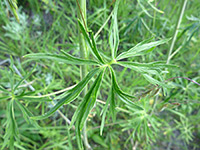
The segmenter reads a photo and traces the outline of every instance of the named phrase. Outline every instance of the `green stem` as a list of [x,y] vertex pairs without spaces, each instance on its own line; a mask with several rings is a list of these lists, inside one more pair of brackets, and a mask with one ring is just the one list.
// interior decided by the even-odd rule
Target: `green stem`
[[178,32],[182,19],[186,6],[187,2],[187,0],[182,0],[181,8],[179,13],[179,17],[176,23],[176,27],[174,31],[173,38],[171,43],[170,48],[168,55],[167,61],[166,64],[170,64],[169,63],[172,57],[171,56],[175,43],[177,36]]
[[[86,0],[77,0],[77,6],[78,18],[84,25],[87,31],[87,26],[86,9]],[[79,34],[78,32],[79,40],[80,56],[81,58],[86,59],[88,57],[87,54],[86,44],[83,36],[79,28]],[[91,147],[88,142],[86,127],[86,121],[83,128],[83,139],[86,150],[91,150]],[[86,76],[87,72],[87,66],[81,66],[80,69],[80,74],[81,80]],[[87,91],[87,85],[83,91],[83,98],[86,95]]]

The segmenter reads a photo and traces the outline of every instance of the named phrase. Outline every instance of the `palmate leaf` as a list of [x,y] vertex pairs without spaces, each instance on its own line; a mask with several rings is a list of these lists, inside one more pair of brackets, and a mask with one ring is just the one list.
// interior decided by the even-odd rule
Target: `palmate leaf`
[[104,64],[105,63],[102,58],[97,49],[93,34],[92,35],[92,43],[90,39],[90,38],[83,25],[80,21],[79,19],[78,21],[79,27],[86,41],[86,42],[92,51],[92,54],[97,58],[100,63]]
[[75,56],[70,56],[72,55],[65,53],[67,52],[62,51],[62,52],[64,55],[55,54],[39,53],[25,55],[24,57],[27,57],[31,59],[29,60],[42,59],[50,59],[55,61],[62,62],[67,64],[80,65],[99,65],[99,63],[95,61],[82,59],[74,57]]
[[139,43],[138,44],[127,51],[124,52],[119,55],[118,55],[116,59],[119,60],[126,58],[131,57],[137,56],[144,55],[149,52],[153,50],[154,48],[155,47],[159,45],[163,44],[169,41],[171,39],[164,39],[162,40],[161,40],[153,42],[147,43],[143,42]]
[[100,69],[98,68],[96,68],[94,69],[87,74],[88,75],[72,89],[70,90],[68,95],[63,98],[52,108],[46,113],[40,116],[37,116],[31,117],[31,119],[38,120],[44,119],[49,117],[50,116],[64,104],[70,103],[72,101],[79,96],[79,95],[86,85],[97,72],[99,72]]
[[85,96],[83,100],[76,110],[71,121],[71,125],[69,126],[72,126],[76,120],[75,127],[76,125],[76,136],[79,148],[82,149],[83,149],[81,138],[81,134],[80,131],[81,131],[88,116],[88,115],[94,106],[94,105],[96,101],[97,96],[99,88],[100,87],[103,76],[105,69],[105,67],[99,74],[95,81],[94,82],[92,86]]

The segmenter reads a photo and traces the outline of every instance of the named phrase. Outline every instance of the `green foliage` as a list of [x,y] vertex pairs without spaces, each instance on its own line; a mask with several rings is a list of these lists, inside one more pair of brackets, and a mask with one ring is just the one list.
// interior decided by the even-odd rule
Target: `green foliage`
[[[176,12],[180,7],[180,1],[175,2],[171,1],[133,1],[88,1],[88,25],[86,26],[76,18],[76,1],[55,1],[18,1],[22,7],[17,11],[16,1],[8,1],[10,7],[19,23],[13,17],[7,18],[5,3],[1,1],[0,17],[0,23],[3,27],[0,31],[0,80],[0,113],[2,130],[0,128],[0,149],[84,149],[82,142],[82,130],[87,132],[90,145],[94,149],[161,149],[165,148],[172,149],[199,149],[198,138],[199,128],[199,99],[200,95],[199,78],[199,67],[200,62],[198,58],[199,52],[199,15],[198,11],[199,3],[195,1],[188,1],[188,8],[184,10],[186,15],[181,18]],[[79,42],[78,34],[82,35],[87,57],[82,58],[78,50],[82,46]],[[80,79],[80,69],[83,65],[87,69],[86,76]],[[167,56],[172,39],[175,39],[175,44],[171,54]],[[182,21],[180,29],[175,29],[174,24],[178,21]],[[178,30],[177,38],[171,34]],[[88,89],[86,95],[82,94],[84,89]],[[83,129],[86,121],[87,125],[87,130]],[[80,34],[76,31],[80,27]],[[171,61],[166,63],[166,59]]]

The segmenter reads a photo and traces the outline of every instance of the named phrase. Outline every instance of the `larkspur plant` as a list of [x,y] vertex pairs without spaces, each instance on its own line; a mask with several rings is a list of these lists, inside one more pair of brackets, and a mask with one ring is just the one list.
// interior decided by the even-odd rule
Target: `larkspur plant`
[[[90,112],[95,105],[98,94],[106,69],[109,69],[111,86],[110,89],[109,96],[104,107],[102,111],[102,120],[100,132],[102,134],[105,122],[106,113],[110,104],[110,111],[113,121],[115,121],[116,115],[116,102],[115,95],[117,95],[121,101],[122,101],[130,108],[134,108],[140,111],[144,111],[144,108],[134,102],[135,97],[122,91],[118,85],[116,75],[114,69],[114,65],[119,65],[133,70],[140,73],[143,77],[153,85],[157,85],[165,89],[165,88],[169,87],[164,83],[163,84],[163,79],[160,73],[164,68],[169,67],[175,67],[172,65],[167,65],[163,62],[158,61],[149,63],[142,63],[126,61],[121,61],[130,57],[134,57],[141,56],[147,54],[152,51],[155,47],[165,43],[171,39],[165,39],[153,42],[149,42],[153,39],[146,40],[139,43],[130,49],[119,54],[117,54],[119,46],[119,38],[117,18],[117,13],[119,2],[120,0],[116,1],[114,9],[112,13],[112,17],[110,29],[109,34],[109,42],[111,53],[111,59],[107,60],[108,57],[105,57],[101,55],[97,47],[93,32],[86,29],[80,20],[78,20],[78,24],[81,31],[88,46],[90,51],[93,55],[95,59],[93,60],[83,59],[75,57],[67,53],[63,50],[61,50],[61,54],[53,54],[41,53],[29,54],[24,57],[30,60],[37,59],[50,59],[54,61],[62,62],[67,64],[80,65],[88,65],[95,66],[87,75],[87,76],[72,89],[68,93],[65,97],[58,101],[56,105],[43,115],[31,117],[31,119],[36,120],[40,120],[49,117],[64,104],[68,104],[77,98],[84,88],[89,82],[92,78],[96,76],[96,78],[91,87],[85,96],[82,102],[80,103],[73,116],[70,128],[75,122],[77,141],[80,149],[83,149],[81,137],[81,131],[88,116]],[[147,132],[151,130],[145,131]]]
[[[102,89],[103,80],[109,80],[109,92],[104,106],[100,112],[101,117],[100,134],[102,136],[106,120],[112,119],[114,123],[117,119],[117,112],[120,111],[128,114],[131,118],[120,124],[124,131],[132,131],[124,143],[124,148],[127,143],[133,139],[136,146],[138,141],[144,148],[143,144],[148,144],[156,141],[157,136],[161,126],[165,126],[164,135],[167,135],[167,132],[172,132],[176,129],[171,129],[165,121],[158,117],[158,113],[166,110],[180,116],[180,121],[176,119],[177,128],[181,132],[180,137],[185,139],[187,144],[193,139],[192,131],[194,128],[189,122],[184,113],[180,113],[169,108],[173,108],[180,105],[179,103],[168,103],[170,99],[180,91],[176,89],[168,96],[169,89],[176,86],[170,83],[165,80],[167,69],[177,67],[169,64],[171,59],[175,54],[171,54],[177,34],[176,32],[180,25],[178,20],[172,40],[169,38],[156,40],[156,38],[145,40],[126,50],[121,50],[119,34],[117,14],[120,0],[116,0],[114,6],[113,10],[105,22],[95,34],[87,27],[86,16],[81,4],[77,0],[77,5],[79,13],[78,24],[80,40],[79,43],[79,48],[88,49],[92,56],[88,57],[76,57],[62,49],[57,53],[33,53],[25,55],[23,58],[27,58],[25,62],[42,59],[74,66],[81,66],[81,81],[72,88],[52,99],[52,97],[45,98],[37,93],[40,96],[30,96],[31,92],[26,92],[21,84],[35,72],[37,66],[35,66],[18,82],[15,81],[15,76],[14,72],[17,72],[12,56],[10,59],[10,69],[6,73],[8,76],[10,90],[0,85],[0,89],[6,96],[0,98],[0,100],[8,100],[6,113],[8,118],[4,124],[6,128],[2,150],[7,146],[12,150],[15,147],[21,148],[19,144],[19,133],[15,111],[19,109],[27,123],[34,125],[38,129],[42,129],[35,120],[40,120],[48,118],[60,109],[63,105],[68,104],[79,98],[82,92],[89,87],[79,105],[77,106],[72,118],[68,130],[69,144],[72,150],[72,145],[70,145],[70,136],[69,129],[74,127],[76,134],[76,138],[79,149],[83,149],[82,138],[81,132],[85,128],[88,117],[95,105],[99,94]],[[118,68],[125,68],[131,70],[141,75],[144,79],[150,83],[149,88],[147,87],[145,92],[138,94],[129,94],[121,90],[117,74]],[[130,60],[141,58],[148,54],[161,45],[172,42],[167,63],[161,61],[157,61],[145,63]],[[109,56],[104,54],[97,45],[99,34],[110,20],[108,40],[110,52]],[[40,102],[36,107],[37,109],[43,101],[44,103],[52,102],[48,105],[49,111],[38,116],[34,116],[28,108],[30,102]],[[8,0],[8,3],[17,21],[21,18],[17,14],[17,5],[16,0]],[[152,17],[146,9],[143,1],[137,0],[138,4],[146,15]],[[153,8],[156,12],[164,13],[152,5],[150,1],[146,1],[148,5]],[[180,85],[186,94],[191,95],[193,91],[184,89],[185,86]],[[164,101],[160,103],[156,104],[158,97],[162,97]],[[87,142],[84,141],[86,149],[91,149]],[[124,108],[118,107],[120,102],[124,102]],[[40,131],[44,136],[48,130],[46,127],[44,131]],[[103,142],[99,143],[108,149],[108,146]],[[7,31],[12,30],[7,26]],[[126,34],[130,29],[125,29]],[[158,109],[154,112],[157,104]],[[52,136],[57,133],[51,132]],[[169,97],[164,98],[165,94]],[[85,44],[81,43],[82,39]],[[189,19],[194,20],[194,17]],[[83,138],[88,138],[83,135]],[[40,146],[40,149],[45,148]],[[30,88],[34,91],[33,87]],[[55,11],[56,8],[51,11]],[[24,101],[26,105],[24,107]],[[138,16],[139,19],[143,20]],[[87,74],[87,69],[89,70]],[[84,71],[86,71],[84,76]]]

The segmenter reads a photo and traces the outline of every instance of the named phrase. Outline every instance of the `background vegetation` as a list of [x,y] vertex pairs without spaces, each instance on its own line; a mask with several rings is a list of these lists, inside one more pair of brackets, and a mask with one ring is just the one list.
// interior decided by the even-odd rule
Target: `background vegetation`
[[[122,57],[124,62],[138,62],[131,68],[130,64],[112,65],[116,73],[112,74],[112,69],[105,71],[99,91],[94,83],[100,84],[100,76],[92,78],[87,87],[97,88],[98,97],[87,119],[87,135],[90,146],[95,150],[108,149],[131,149],[135,150],[146,149],[159,150],[163,149],[174,150],[200,149],[200,69],[200,4],[198,0],[188,0],[182,20],[180,17],[180,11],[184,0],[120,0],[118,9],[115,0],[87,0],[87,29],[94,33],[99,54],[106,60],[112,60],[109,39],[114,34],[113,38],[119,35],[119,45],[116,56],[122,53],[139,43],[143,44],[158,41],[164,41],[149,48],[144,55],[138,52],[138,57]],[[57,1],[53,0],[18,0],[18,13],[19,23],[12,13],[7,1],[0,1],[0,109],[0,149],[39,150],[49,150],[78,149],[80,145],[75,134],[77,124],[69,126],[73,115],[84,99],[82,95],[78,96],[73,102],[62,105],[59,110],[49,117],[43,120],[36,121],[30,118],[45,113],[69,93],[72,88],[80,82],[80,66],[69,62],[48,58],[41,55],[36,55],[37,59],[33,57],[23,57],[28,54],[41,53],[65,56],[63,52],[80,58],[77,15],[78,11],[76,1],[72,0]],[[119,95],[121,90],[135,97],[131,99],[137,107],[124,103],[123,94]],[[110,89],[112,89],[118,94],[113,97],[115,103],[106,103],[110,97]],[[176,30],[178,32],[172,53],[168,56],[172,43],[172,38]],[[89,73],[95,67],[91,65],[86,65]],[[176,23],[181,20],[180,28],[176,29]],[[90,52],[88,60],[95,60]],[[102,26],[103,28],[99,34],[95,34]],[[117,85],[121,88],[117,92]]]

